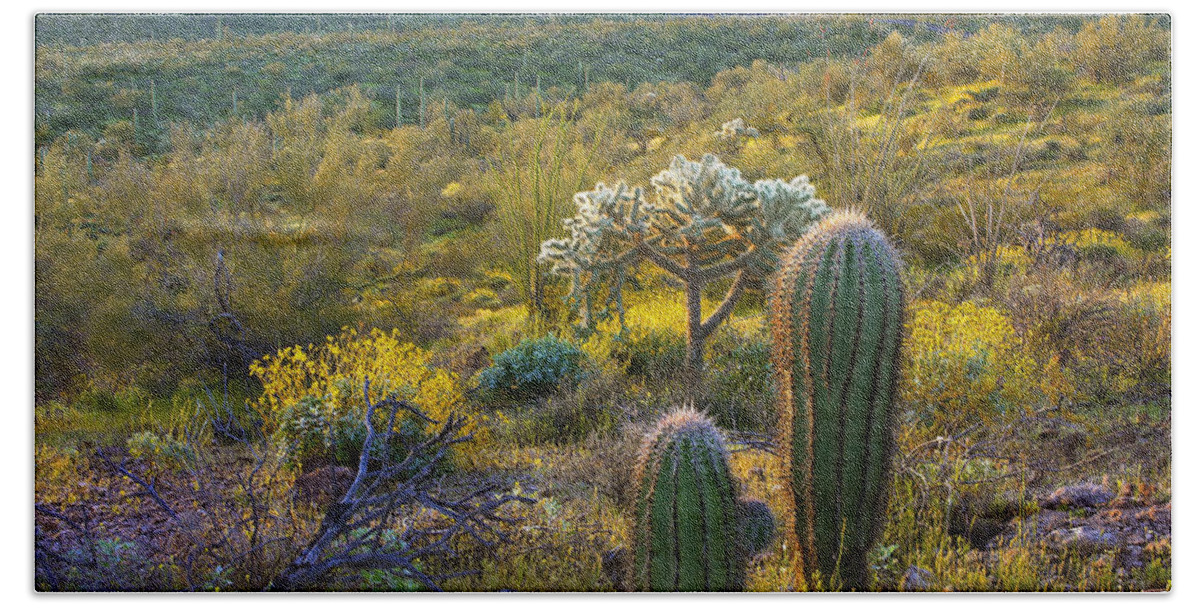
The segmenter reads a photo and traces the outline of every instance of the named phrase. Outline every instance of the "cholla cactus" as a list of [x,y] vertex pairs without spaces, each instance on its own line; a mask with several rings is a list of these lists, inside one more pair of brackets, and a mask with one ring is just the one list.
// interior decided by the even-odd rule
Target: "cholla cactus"
[[[745,288],[774,270],[781,247],[796,240],[830,210],[803,175],[788,182],[776,179],[748,183],[736,168],[727,167],[716,156],[707,155],[698,163],[677,155],[668,168],[651,179],[654,195],[648,198],[642,189],[620,184],[613,188],[601,183],[594,190],[575,194],[576,215],[563,221],[570,238],[544,241],[538,261],[553,263],[553,272],[572,277],[571,300],[581,309],[582,325],[589,328],[594,319],[593,292],[603,283],[610,288],[602,315],[614,311],[623,318],[621,295],[627,269],[646,259],[680,279],[686,285],[688,365],[693,371],[700,368],[704,341],[728,316]],[[736,277],[720,306],[707,318],[701,318],[700,299],[704,284],[730,275]]]
[[749,127],[745,121],[739,117],[727,122],[723,123],[720,131],[714,133],[714,135],[722,139],[729,140],[734,140],[740,137],[758,138],[760,135],[759,131],[753,127]]

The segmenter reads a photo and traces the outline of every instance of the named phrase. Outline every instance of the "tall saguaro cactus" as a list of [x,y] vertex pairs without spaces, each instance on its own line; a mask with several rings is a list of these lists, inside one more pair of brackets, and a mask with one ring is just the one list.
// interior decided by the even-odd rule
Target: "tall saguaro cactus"
[[737,500],[738,485],[731,474],[721,434],[706,417],[692,410],[680,410],[665,416],[643,444],[636,476],[635,522],[632,533],[632,589],[646,591],[697,591],[740,590],[743,586],[746,555],[739,538],[741,512]]
[[839,587],[863,589],[868,582],[866,556],[877,539],[885,513],[893,444],[894,406],[904,309],[904,295],[897,252],[861,213],[841,211],[828,217],[784,254],[771,297],[773,356],[779,399],[781,445],[794,506],[792,528],[808,577],[818,571]]

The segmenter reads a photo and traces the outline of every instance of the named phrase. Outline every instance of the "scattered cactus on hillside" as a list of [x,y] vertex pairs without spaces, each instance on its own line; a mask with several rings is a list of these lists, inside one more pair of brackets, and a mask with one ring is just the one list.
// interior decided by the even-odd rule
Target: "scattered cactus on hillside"
[[894,407],[905,298],[899,271],[900,262],[896,251],[862,214],[843,212],[833,215],[798,242],[784,256],[771,297],[774,362],[779,399],[781,444],[794,508],[791,533],[803,559],[805,575],[811,576],[818,571],[836,587],[864,590],[868,583],[866,557],[877,539],[885,514],[893,443]]
[[739,538],[741,510],[737,498],[738,484],[731,474],[722,434],[706,417],[689,408],[665,415],[643,443],[635,479],[636,499],[632,540],[631,589],[642,591],[735,591],[743,588],[747,552]]

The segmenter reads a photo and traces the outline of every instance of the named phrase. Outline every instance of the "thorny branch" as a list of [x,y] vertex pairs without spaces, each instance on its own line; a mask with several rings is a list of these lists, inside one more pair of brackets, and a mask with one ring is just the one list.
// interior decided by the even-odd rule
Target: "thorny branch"
[[[294,536],[303,533],[294,513],[280,513],[271,507],[273,492],[279,493],[278,463],[263,446],[261,432],[239,426],[228,402],[209,394],[210,404],[198,403],[195,417],[181,432],[187,445],[196,451],[195,460],[185,465],[188,483],[172,484],[172,488],[191,493],[182,500],[162,493],[156,479],[97,450],[96,455],[118,477],[130,481],[141,490],[135,496],[144,497],[170,518],[171,533],[184,535],[191,549],[183,561],[184,590],[201,590],[211,585],[198,563],[219,567],[229,579],[275,591],[319,588],[350,577],[363,568],[384,569],[438,591],[440,581],[472,572],[426,572],[420,561],[453,555],[465,537],[488,550],[510,538],[496,526],[519,521],[505,513],[506,505],[534,501],[497,484],[485,484],[455,496],[443,489],[438,468],[450,449],[471,439],[464,431],[465,417],[454,415],[439,423],[408,402],[391,396],[375,404],[368,398],[364,423],[368,432],[360,453],[358,470],[347,494],[325,511],[318,530],[306,544],[296,546]],[[60,575],[73,568],[83,572],[85,589],[104,589],[108,583],[96,563],[97,541],[87,521],[80,523],[46,505],[35,506],[38,516],[61,521],[77,536],[85,552],[66,554],[38,536],[35,543],[40,578],[51,588],[62,588]],[[218,483],[217,467],[227,466],[213,460],[200,446],[220,432],[242,445],[251,463],[232,472],[232,486]],[[424,438],[403,445],[396,419],[402,411],[438,428]],[[187,501],[199,506],[197,512],[182,513],[177,505]],[[362,389],[368,394],[369,380]]]
[[[346,494],[327,511],[316,536],[272,583],[270,590],[312,589],[341,569],[382,568],[415,580],[430,590],[440,590],[438,581],[454,575],[426,573],[418,563],[422,558],[453,553],[451,542],[462,534],[470,537],[487,549],[509,538],[491,525],[516,521],[500,514],[503,507],[512,502],[533,503],[531,499],[489,484],[457,499],[445,496],[433,473],[449,448],[472,438],[462,434],[465,418],[453,414],[428,438],[407,448],[407,454],[399,460],[388,457],[395,435],[395,418],[402,409],[428,422],[435,422],[405,400],[389,397],[377,403],[370,402],[368,380],[362,388],[367,405],[364,423],[368,432],[360,453],[358,471]],[[398,516],[410,509],[423,510],[436,515],[435,520],[420,526],[407,519],[402,526],[391,525]],[[384,427],[376,427],[377,412],[388,411]]]

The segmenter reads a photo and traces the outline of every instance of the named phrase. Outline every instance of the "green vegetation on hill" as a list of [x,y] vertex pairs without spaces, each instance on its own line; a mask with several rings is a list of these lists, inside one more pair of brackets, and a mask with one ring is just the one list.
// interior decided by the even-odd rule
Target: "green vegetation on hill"
[[[1163,16],[928,17],[456,17],[364,22],[331,18],[317,31],[246,14],[213,29],[209,16],[142,22],[153,38],[98,23],[38,18],[35,198],[37,501],[65,519],[39,510],[39,568],[90,549],[66,522],[89,505],[116,501],[87,569],[39,570],[39,585],[87,589],[98,581],[144,589],[258,589],[314,532],[321,514],[293,499],[291,489],[352,476],[370,405],[403,396],[441,420],[462,412],[475,439],[434,460],[449,489],[499,483],[532,500],[519,524],[497,524],[515,540],[486,551],[455,540],[455,554],[423,558],[421,569],[467,573],[444,584],[451,589],[615,589],[627,571],[630,459],[649,424],[680,403],[692,403],[721,428],[741,493],[792,526],[771,441],[780,418],[766,317],[767,273],[681,275],[632,258],[617,277],[599,271],[578,284],[537,260],[543,242],[569,236],[562,224],[611,183],[648,184],[673,165],[683,185],[695,160],[736,170],[747,185],[796,176],[833,210],[860,210],[896,246],[907,300],[895,398],[895,450],[881,532],[856,541],[856,584],[875,589],[1145,589],[1170,585],[1171,189],[1172,92],[1169,23]],[[229,475],[210,488],[238,487],[224,524],[181,514],[195,538],[138,536],[156,517],[150,494],[103,462],[116,454],[160,487],[168,504],[186,512],[197,461]],[[672,239],[707,237],[697,268],[759,247],[737,201],[715,207],[680,186],[681,207],[722,211],[726,225],[696,212],[658,242],[663,257],[698,255]],[[831,581],[807,577],[781,533],[746,566],[747,590],[827,589]],[[193,541],[248,522],[247,503],[281,541],[267,552]],[[385,568],[346,574],[347,589],[420,589],[413,576]],[[1047,499],[1052,491],[1083,480],[1111,489],[1107,504]],[[274,483],[241,476],[245,459],[283,453]],[[212,434],[235,427],[268,437],[273,450],[219,443]],[[408,411],[394,441],[425,441],[438,426]],[[197,433],[193,417],[214,403],[235,408]],[[689,320],[712,319],[703,340],[687,340]],[[604,315],[569,300],[590,294]]]
[[744,16],[628,15],[531,15],[46,15],[37,17],[36,79],[38,144],[43,144],[71,129],[97,136],[114,120],[131,120],[136,110],[140,141],[152,151],[163,151],[168,145],[169,125],[182,120],[201,127],[233,117],[261,118],[280,107],[287,92],[297,99],[357,83],[371,105],[370,122],[375,129],[395,127],[397,93],[402,124],[419,123],[423,89],[430,112],[446,97],[455,105],[482,111],[492,100],[524,95],[539,86],[544,90],[583,91],[589,83],[611,81],[632,87],[644,82],[673,81],[708,82],[717,72],[760,59],[779,64],[794,64],[822,57],[853,57],[876,44],[895,28],[914,41],[933,42],[949,31],[969,36],[994,23],[1008,23],[1023,32],[1043,32],[1061,26],[1074,33],[1084,21],[1083,17],[993,16],[960,15],[949,19],[891,16],[748,15]]

